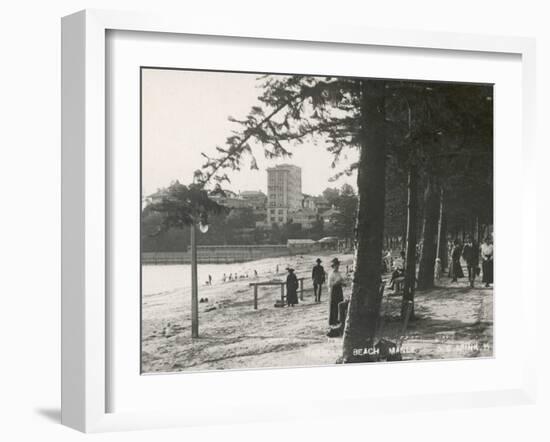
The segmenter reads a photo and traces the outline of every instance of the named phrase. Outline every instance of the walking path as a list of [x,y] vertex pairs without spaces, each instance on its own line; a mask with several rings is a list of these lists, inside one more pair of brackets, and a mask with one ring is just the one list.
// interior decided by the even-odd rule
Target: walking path
[[[294,308],[274,308],[273,304],[280,295],[280,290],[266,288],[259,291],[259,309],[254,311],[251,289],[245,286],[238,288],[213,310],[207,311],[206,306],[201,306],[200,339],[190,339],[190,314],[181,311],[163,318],[148,318],[146,308],[143,313],[143,372],[167,372],[183,370],[230,369],[325,365],[335,363],[341,352],[341,338],[327,338],[328,297],[325,286],[321,304],[313,303],[313,289],[307,283],[304,293],[304,301]],[[492,356],[493,292],[491,288],[469,288],[466,279],[452,285],[446,277],[441,285],[431,290],[416,293],[415,308],[417,319],[409,324],[407,336],[402,343],[403,360],[420,359],[439,359]],[[394,341],[401,325],[399,317],[401,297],[388,294],[382,310],[386,312],[381,336]]]

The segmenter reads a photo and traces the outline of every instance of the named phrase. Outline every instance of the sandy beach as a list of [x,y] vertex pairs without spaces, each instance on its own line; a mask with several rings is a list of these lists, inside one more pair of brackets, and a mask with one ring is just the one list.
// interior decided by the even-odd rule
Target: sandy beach
[[[334,364],[341,354],[342,338],[328,338],[328,294],[325,286],[321,303],[314,303],[310,274],[317,255],[303,255],[268,259],[239,264],[244,269],[249,267],[248,277],[225,283],[214,277],[212,286],[200,284],[198,298],[208,298],[208,302],[199,304],[200,338],[191,340],[190,288],[186,283],[187,275],[176,283],[177,287],[156,292],[144,289],[142,318],[142,373],[160,372],[305,366]],[[410,323],[402,342],[403,360],[439,359],[492,356],[493,290],[484,288],[468,288],[466,279],[451,285],[445,277],[435,289],[417,293],[415,307],[417,320]],[[249,286],[249,282],[286,279],[286,266],[294,267],[298,277],[304,277],[304,300],[294,308],[275,308],[274,303],[281,296],[279,287],[263,287],[259,289],[258,310],[253,310],[253,289]],[[386,288],[383,304],[384,317],[380,336],[394,341],[399,337],[401,326],[399,315],[402,296],[395,296]],[[353,255],[332,255],[321,255],[325,269],[329,270],[330,258],[337,256],[342,262],[341,271],[352,265]],[[175,272],[177,266],[163,266],[171,269],[147,269],[158,273],[153,277],[160,278],[163,272]],[[258,272],[258,278],[253,278],[253,268]],[[274,273],[278,265],[279,273]]]

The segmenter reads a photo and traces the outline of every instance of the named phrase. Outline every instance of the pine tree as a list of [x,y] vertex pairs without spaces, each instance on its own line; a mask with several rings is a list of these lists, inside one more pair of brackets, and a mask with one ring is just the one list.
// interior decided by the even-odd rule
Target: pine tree
[[358,168],[358,203],[356,226],[356,272],[344,335],[343,362],[355,362],[352,349],[372,343],[380,308],[380,266],[384,219],[385,165],[387,144],[385,111],[386,81],[345,78],[297,76],[267,76],[263,78],[263,94],[259,97],[262,107],[253,107],[245,119],[231,119],[243,128],[227,138],[225,147],[217,147],[218,157],[205,156],[206,161],[199,179],[205,185],[213,180],[219,184],[230,179],[225,170],[241,170],[247,157],[249,168],[258,168],[251,142],[261,143],[266,158],[281,157],[290,157],[292,146],[303,142],[308,137],[321,135],[328,143],[328,149],[333,155],[333,167],[337,166],[340,157],[346,149],[360,149],[360,159],[338,173],[349,175]]
[[[356,250],[354,282],[344,334],[343,362],[361,362],[369,358],[354,355],[353,348],[364,348],[373,344],[380,310],[380,266],[385,221],[386,185],[397,207],[407,205],[407,225],[402,220],[400,229],[407,230],[407,279],[403,304],[414,301],[416,238],[417,228],[422,226],[423,244],[418,285],[426,289],[432,285],[441,188],[445,187],[448,227],[453,228],[455,222],[451,216],[459,205],[452,202],[461,192],[453,193],[453,183],[471,169],[471,186],[477,189],[481,183],[488,183],[479,198],[469,198],[467,206],[468,216],[475,212],[482,221],[488,220],[482,209],[489,206],[487,194],[492,192],[492,177],[486,176],[492,165],[492,111],[488,104],[492,96],[491,87],[366,79],[304,76],[268,76],[261,77],[262,92],[259,98],[261,105],[252,107],[245,119],[230,118],[241,128],[227,137],[224,147],[218,146],[216,156],[205,156],[206,162],[196,177],[203,186],[213,183],[220,185],[229,180],[226,170],[239,170],[243,167],[257,168],[255,144],[260,144],[266,158],[292,157],[292,150],[309,138],[322,137],[333,155],[333,167],[337,167],[341,156],[348,150],[359,150],[359,160],[338,172],[336,176],[357,172],[358,203],[355,234]],[[399,186],[407,186],[407,199],[394,197],[392,191]],[[424,187],[424,202],[417,208],[416,186]],[[423,213],[421,224],[416,221],[420,208]],[[394,218],[404,219],[402,209]],[[469,182],[458,185],[468,188]]]

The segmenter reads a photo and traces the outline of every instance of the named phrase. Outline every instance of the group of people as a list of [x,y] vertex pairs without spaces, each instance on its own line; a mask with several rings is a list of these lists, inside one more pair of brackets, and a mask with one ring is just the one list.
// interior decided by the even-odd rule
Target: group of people
[[[481,274],[483,282],[487,288],[493,283],[493,242],[490,236],[485,237],[480,247],[475,243],[470,236],[467,236],[463,244],[457,239],[454,240],[449,248],[450,261],[449,268],[449,276],[452,282],[456,282],[465,276],[461,264],[461,258],[465,261],[468,274],[468,280],[471,287],[474,287],[476,277]],[[401,251],[399,256],[394,259],[391,255],[391,251],[383,251],[382,262],[382,269],[384,273],[392,271],[389,288],[393,290],[395,281],[399,277],[404,276],[405,252]],[[441,273],[441,258],[436,258],[435,274],[438,281]]]
[[[461,256],[466,263],[470,287],[474,287],[475,278],[482,272],[482,282],[488,288],[493,282],[493,240],[488,236],[483,241],[480,247],[473,241],[471,237],[466,238],[463,246],[458,239],[455,239],[451,248],[450,256],[449,277],[452,277],[451,282],[457,282],[459,278],[464,277],[461,262]],[[481,259],[481,270],[479,266],[480,257]]]
[[[232,281],[236,281],[240,279],[248,279],[249,277],[249,273],[247,272],[244,273],[239,275],[236,271],[235,273],[229,273],[228,276],[225,272],[222,277],[222,281],[223,283]],[[258,272],[254,268],[253,272],[254,278],[258,278]],[[210,286],[212,283],[212,279],[210,275],[209,276],[209,280]]]
[[[317,303],[321,302],[322,287],[326,279],[326,273],[321,263],[321,259],[317,257],[316,264],[312,270],[312,279],[314,291],[314,301]],[[289,267],[287,269],[288,274],[286,279],[287,305],[292,307],[296,304],[298,304],[298,300],[297,291],[299,284],[293,268]]]
[[[476,276],[482,273],[482,281],[488,288],[493,282],[493,243],[490,237],[485,238],[480,247],[468,236],[462,246],[458,240],[454,240],[450,255],[449,275],[452,279],[452,282],[456,282],[458,278],[464,277],[460,260],[462,257],[466,263],[470,285],[473,288]],[[328,275],[329,309],[328,321],[330,328],[328,336],[338,336],[342,334],[348,302],[344,297],[344,289],[348,280],[339,272],[340,264],[339,258],[332,258],[331,264],[332,271]],[[311,277],[313,283],[314,303],[320,303],[323,285],[327,282],[327,274],[322,264],[322,260],[318,257],[313,267]],[[401,251],[398,257],[393,259],[390,253],[383,253],[383,260],[392,271],[390,283],[390,288],[396,279],[405,274],[405,252]],[[293,268],[287,267],[288,274],[286,279],[287,305],[293,307],[298,303],[297,291],[299,286],[298,279]],[[481,257],[481,269],[478,267]]]
[[[340,260],[336,257],[331,260],[331,271],[328,275],[329,309],[329,315],[328,320],[329,326],[340,325],[344,323],[347,304],[344,300],[343,287],[346,287],[346,278],[340,272]],[[314,295],[314,303],[321,303],[321,298],[323,285],[327,282],[327,274],[322,264],[322,260],[318,257],[315,264],[312,269],[311,278],[313,283]],[[298,303],[298,298],[297,291],[299,284],[293,268],[289,267],[287,269],[288,273],[286,281],[286,290],[287,294],[286,301],[288,306],[292,307]]]
[[401,251],[398,257],[394,260],[392,260],[392,273],[390,281],[389,288],[393,290],[395,283],[396,279],[405,276],[405,251]]

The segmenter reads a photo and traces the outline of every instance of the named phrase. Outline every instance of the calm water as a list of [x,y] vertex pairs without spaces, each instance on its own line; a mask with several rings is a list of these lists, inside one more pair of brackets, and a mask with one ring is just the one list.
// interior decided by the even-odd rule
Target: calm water
[[[212,285],[222,284],[224,272],[227,275],[237,273],[239,276],[248,274],[249,280],[254,278],[254,268],[261,277],[275,277],[276,266],[279,265],[280,278],[285,274],[285,269],[287,265],[294,264],[288,258],[283,257],[281,258],[272,258],[242,263],[222,264],[199,264],[197,269],[199,286],[204,286],[208,279],[208,275],[212,275]],[[142,281],[143,295],[147,295],[179,289],[186,289],[191,287],[191,267],[188,263],[184,265],[146,265],[142,266]]]

